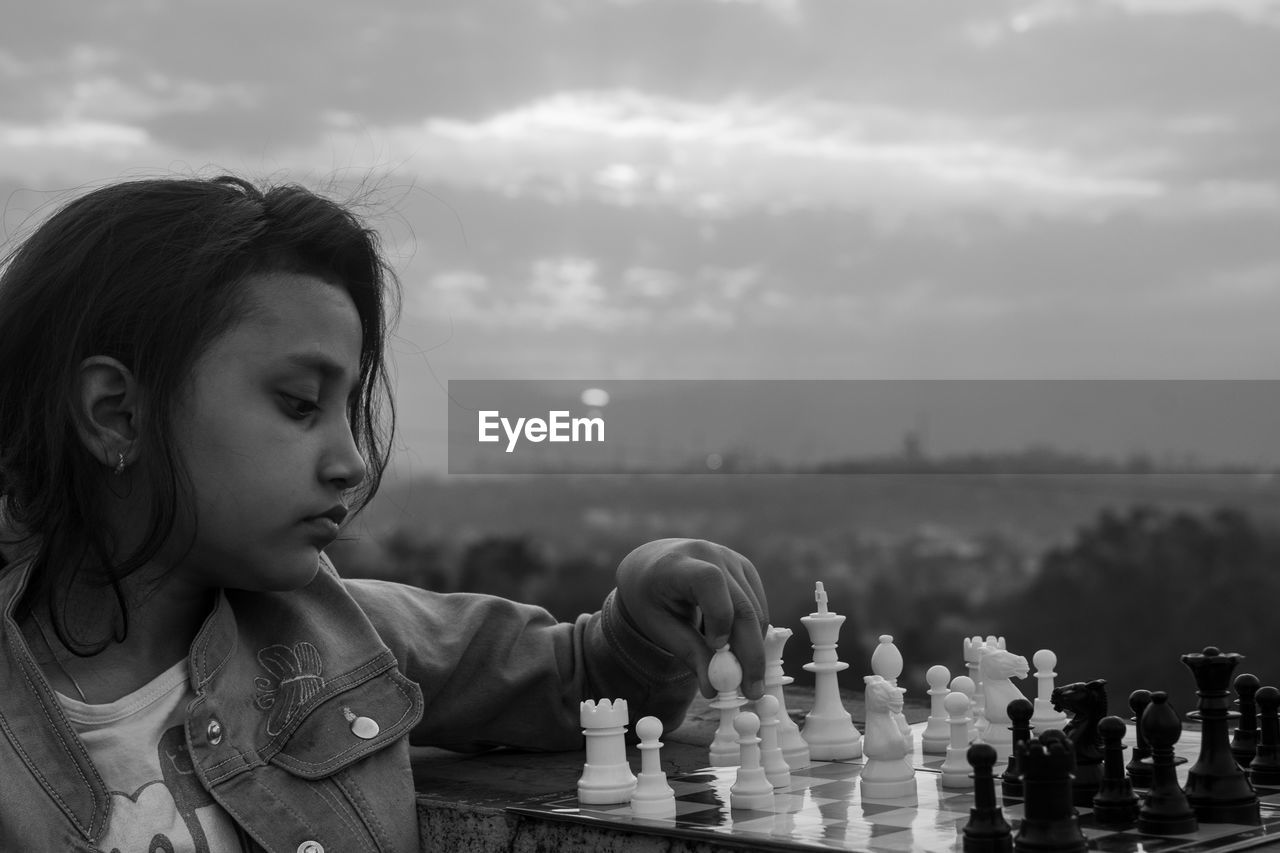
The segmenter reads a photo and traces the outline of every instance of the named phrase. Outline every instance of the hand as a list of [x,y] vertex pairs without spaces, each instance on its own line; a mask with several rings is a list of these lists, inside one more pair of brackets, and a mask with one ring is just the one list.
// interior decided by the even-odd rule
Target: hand
[[[632,623],[646,638],[685,662],[698,678],[702,694],[710,699],[716,694],[708,679],[707,668],[714,650],[728,643],[743,669],[743,694],[750,700],[763,695],[764,659],[763,635],[768,625],[767,603],[757,570],[748,559],[728,548],[704,540],[666,539],[646,543],[628,554],[618,566],[617,583],[619,602]],[[697,628],[701,615],[702,633]]]

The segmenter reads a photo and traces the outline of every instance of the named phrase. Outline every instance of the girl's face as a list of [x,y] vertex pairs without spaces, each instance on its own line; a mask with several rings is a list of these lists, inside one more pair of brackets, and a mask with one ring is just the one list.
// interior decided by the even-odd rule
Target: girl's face
[[349,399],[357,390],[362,338],[358,313],[346,290],[313,276],[291,272],[254,275],[245,284],[250,306],[244,318],[214,342],[197,361],[173,421],[178,450],[190,473],[197,514],[196,533],[178,528],[175,543],[194,542],[192,549],[180,558],[179,576],[196,585],[259,590],[287,590],[306,585],[317,573],[319,552],[336,538],[345,509],[344,492],[362,481],[366,471],[348,423]]

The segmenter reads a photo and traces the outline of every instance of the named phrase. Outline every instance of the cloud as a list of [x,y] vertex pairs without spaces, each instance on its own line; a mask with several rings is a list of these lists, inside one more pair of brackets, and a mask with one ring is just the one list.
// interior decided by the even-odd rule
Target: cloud
[[1275,0],[1104,0],[1132,14],[1153,15],[1221,14],[1234,17],[1249,23],[1262,23],[1280,26],[1280,3]]
[[[872,211],[891,220],[913,212],[977,209],[1018,216],[1032,213],[1088,217],[1141,204],[1164,194],[1160,181],[1140,168],[1150,152],[1116,152],[1110,162],[1097,156],[1079,157],[1065,146],[1048,146],[1026,134],[1020,124],[801,98],[782,100],[735,96],[709,101],[693,101],[626,90],[557,93],[475,121],[437,118],[378,130],[380,158],[428,179],[483,186],[516,197],[528,195],[564,204],[594,199],[620,204],[657,204],[715,216],[745,209],[837,208]],[[359,150],[366,135],[335,128],[323,150],[291,154],[290,160],[331,159],[333,150]]]

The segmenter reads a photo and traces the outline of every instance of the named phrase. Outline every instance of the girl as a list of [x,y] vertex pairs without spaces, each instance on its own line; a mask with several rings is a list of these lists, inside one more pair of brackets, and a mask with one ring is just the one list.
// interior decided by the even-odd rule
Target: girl
[[391,431],[383,348],[392,278],[373,234],[349,209],[294,185],[259,190],[241,179],[129,181],[92,192],[64,206],[8,257],[0,283],[0,491],[9,560],[0,577],[0,851],[410,851],[419,849],[409,744],[474,749],[500,744],[539,749],[579,748],[578,704],[583,698],[626,697],[633,717],[655,713],[669,726],[681,720],[696,681],[711,696],[705,670],[712,649],[730,641],[741,659],[749,698],[762,693],[765,600],[755,568],[734,551],[702,541],[664,540],[643,545],[624,559],[601,611],[558,625],[544,610],[478,594],[443,595],[388,582],[342,580],[323,553],[347,517],[372,498],[386,462]]

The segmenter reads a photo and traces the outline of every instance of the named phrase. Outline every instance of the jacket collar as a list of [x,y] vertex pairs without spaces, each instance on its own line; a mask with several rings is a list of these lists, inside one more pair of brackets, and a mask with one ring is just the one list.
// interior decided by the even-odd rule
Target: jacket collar
[[0,573],[0,640],[3,644],[0,662],[0,727],[35,778],[39,780],[78,831],[87,839],[100,838],[108,820],[110,797],[104,784],[81,742],[72,729],[50,685],[35,661],[17,624],[15,611],[28,582],[32,562],[28,558]]
[[[196,698],[188,712],[218,717],[231,734],[222,747],[233,749],[239,760],[228,764],[228,774],[268,761],[314,708],[334,693],[349,690],[396,666],[394,658],[354,600],[347,593],[331,564],[322,554],[320,571],[310,585],[295,591],[268,593],[222,590],[189,650],[187,675]],[[0,730],[75,827],[90,841],[100,837],[109,820],[109,793],[22,636],[14,614],[28,583],[32,564],[28,558],[0,573]],[[410,720],[414,723],[421,712],[420,698]]]

